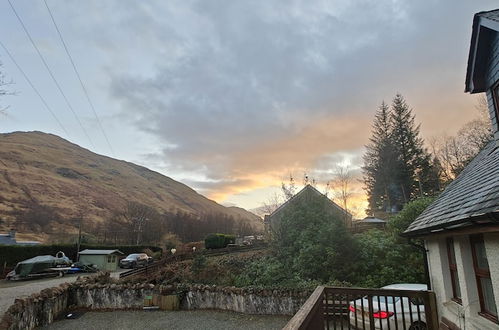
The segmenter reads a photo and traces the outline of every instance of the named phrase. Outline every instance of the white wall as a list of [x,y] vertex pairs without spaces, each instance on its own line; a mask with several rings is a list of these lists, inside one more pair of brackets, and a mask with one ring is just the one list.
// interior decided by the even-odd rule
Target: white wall
[[[452,287],[447,254],[446,237],[430,238],[425,241],[428,251],[428,259],[432,289],[436,293],[438,311],[440,320],[444,317],[462,329],[478,329],[482,330],[495,329],[499,329],[499,325],[479,315],[480,308],[471,252],[471,248],[468,235],[461,235],[457,236],[453,236],[457,267],[461,291],[462,301],[462,305],[452,300]],[[496,305],[499,306],[499,233],[484,235],[484,239],[494,290]]]

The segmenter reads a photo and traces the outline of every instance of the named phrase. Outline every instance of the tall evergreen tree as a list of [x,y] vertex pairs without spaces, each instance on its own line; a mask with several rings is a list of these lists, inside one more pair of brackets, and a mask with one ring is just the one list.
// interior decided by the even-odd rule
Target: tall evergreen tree
[[431,156],[424,147],[423,141],[419,134],[420,126],[415,124],[415,117],[401,94],[397,94],[394,99],[390,108],[383,102],[376,113],[372,128],[372,135],[365,154],[363,170],[365,188],[367,192],[369,205],[368,213],[372,214],[378,211],[390,212],[394,210],[401,210],[404,204],[418,196],[433,195],[439,188],[439,179],[438,169]]
[[365,185],[368,195],[369,208],[368,213],[372,214],[375,210],[390,210],[393,197],[393,190],[390,183],[393,169],[395,165],[395,156],[391,139],[391,132],[392,130],[390,118],[390,109],[386,103],[382,102],[376,113],[372,127],[372,136],[369,143],[366,147],[367,150],[364,156],[364,164],[363,168]]
[[397,94],[393,100],[391,110],[391,117],[390,121],[392,129],[391,134],[391,138],[396,156],[396,163],[392,185],[392,189],[396,192],[394,202],[398,209],[400,210],[404,204],[416,197],[422,195],[432,194],[437,189],[438,183],[437,175],[432,167],[431,156],[424,147],[423,139],[419,136],[420,130],[420,125],[416,125],[414,115],[401,94]]

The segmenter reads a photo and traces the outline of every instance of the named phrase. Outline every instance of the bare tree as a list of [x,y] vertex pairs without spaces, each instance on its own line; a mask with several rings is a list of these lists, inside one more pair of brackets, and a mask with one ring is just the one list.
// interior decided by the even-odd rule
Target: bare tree
[[441,174],[445,182],[451,182],[492,138],[492,131],[488,113],[487,101],[483,95],[477,99],[476,109],[478,110],[478,116],[474,119],[468,122],[459,130],[455,136],[443,136],[438,138],[434,138],[430,144],[434,154],[441,167]]
[[[2,70],[2,64],[0,61],[0,98],[7,95],[11,95],[15,94],[7,89],[6,90],[6,86],[13,84],[12,80],[8,81],[5,75]],[[8,108],[8,106],[2,106],[0,103],[0,114],[5,114],[5,112]]]
[[286,201],[292,198],[296,193],[296,185],[293,177],[290,173],[289,182],[290,183],[286,184],[283,181],[281,184],[281,189]]
[[127,202],[124,210],[121,215],[128,223],[130,225],[134,238],[135,244],[138,245],[141,243],[144,230],[149,221],[160,217],[156,210],[146,205],[140,203],[134,202]]
[[345,217],[349,219],[349,212],[348,214],[349,206],[349,201],[353,194],[351,187],[353,180],[353,175],[351,170],[348,165],[337,165],[333,173],[334,173],[332,181],[333,198],[339,200],[341,205],[345,211]]
[[274,193],[269,197],[267,201],[263,202],[262,206],[260,208],[261,212],[265,214],[272,214],[279,206],[283,204],[284,200],[283,196],[277,193]]

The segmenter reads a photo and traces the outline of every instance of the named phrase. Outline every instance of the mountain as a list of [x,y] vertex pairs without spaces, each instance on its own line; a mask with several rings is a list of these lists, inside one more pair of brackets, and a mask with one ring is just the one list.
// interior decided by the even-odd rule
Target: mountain
[[[78,216],[79,212],[85,212],[85,220],[97,223],[109,219],[115,212],[123,209],[127,202],[138,202],[154,208],[161,212],[172,211],[181,211],[192,214],[214,213],[229,215],[241,221],[246,221],[257,230],[262,228],[261,218],[243,209],[235,207],[225,207],[201,195],[186,185],[144,167],[128,162],[96,154],[55,135],[39,132],[15,132],[0,135],[0,220],[0,230],[4,231],[13,225],[17,214],[26,210],[27,205],[40,205],[54,209],[61,218],[68,219]],[[74,225],[68,223],[68,228],[74,229]]]

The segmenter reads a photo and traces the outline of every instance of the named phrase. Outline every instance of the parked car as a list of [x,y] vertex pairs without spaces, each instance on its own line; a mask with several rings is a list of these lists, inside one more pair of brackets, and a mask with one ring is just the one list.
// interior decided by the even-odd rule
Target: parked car
[[152,259],[151,257],[144,253],[134,253],[136,254],[131,254],[129,255],[125,258],[121,260],[119,264],[120,268],[131,268],[144,267],[148,265]]
[[[372,301],[372,309],[375,329],[398,329],[421,330],[427,329],[426,324],[425,311],[424,302],[416,299],[410,299],[406,297],[388,296],[373,296]],[[350,302],[349,309],[349,320],[351,325],[366,329],[370,328],[369,317],[369,306],[367,297]],[[381,288],[384,289],[420,291],[427,291],[427,285],[423,284],[393,284]]]

